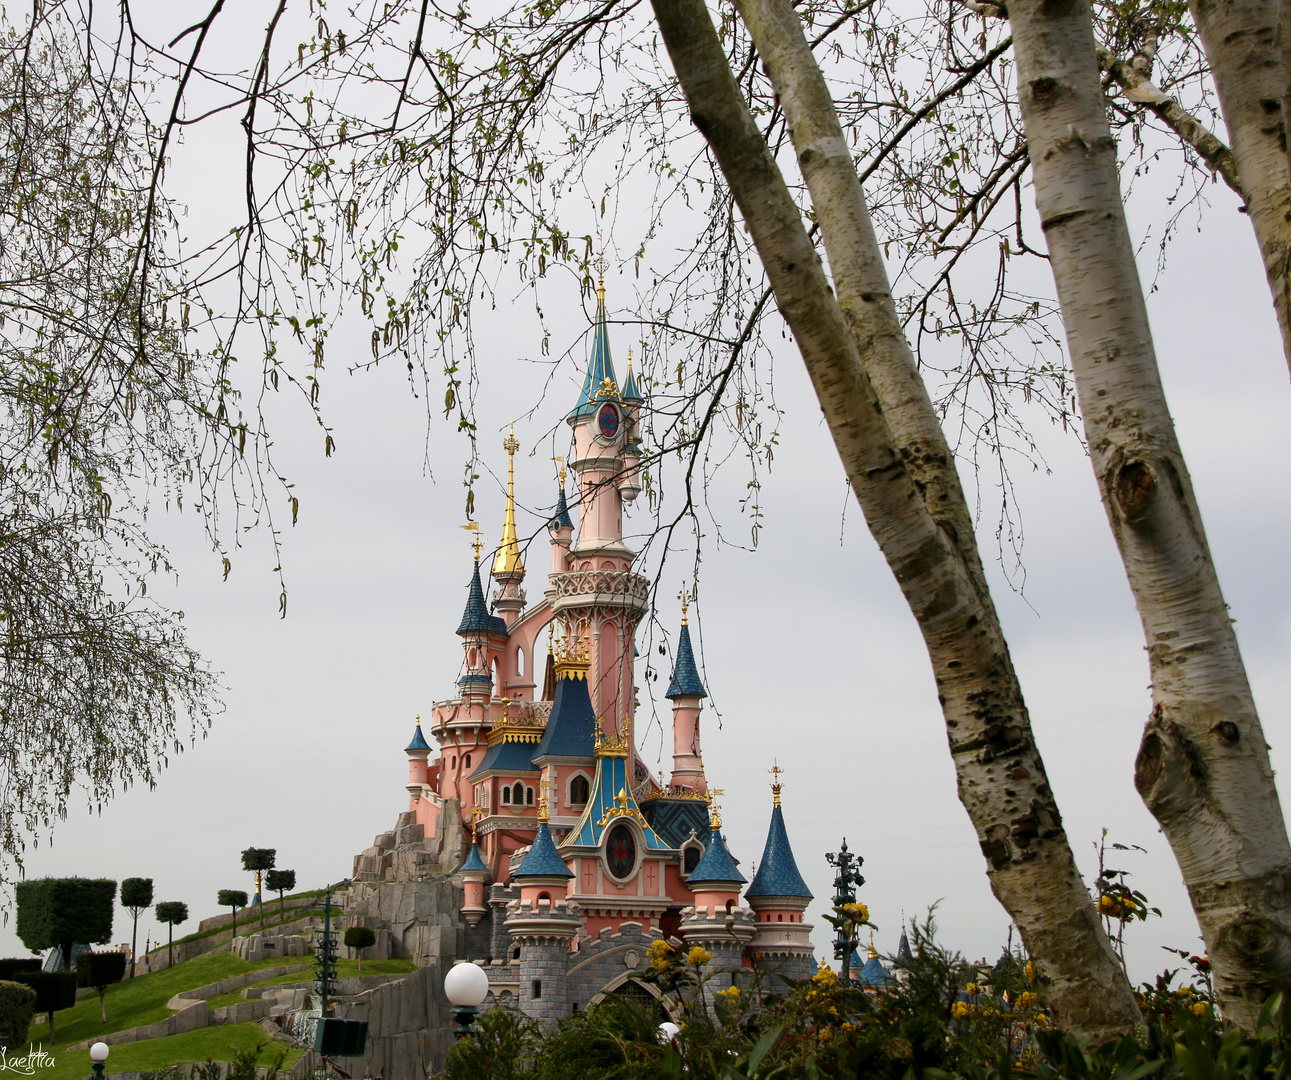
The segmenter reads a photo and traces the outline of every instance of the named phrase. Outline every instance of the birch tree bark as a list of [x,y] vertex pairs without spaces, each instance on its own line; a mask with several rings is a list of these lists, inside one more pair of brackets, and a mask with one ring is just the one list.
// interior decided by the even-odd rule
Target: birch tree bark
[[[697,127],[710,143],[754,240],[780,309],[797,341],[859,503],[919,624],[932,662],[957,772],[960,795],[978,833],[993,889],[1020,929],[1038,962],[1054,1014],[1066,1028],[1100,1040],[1133,1027],[1140,1015],[1078,874],[1034,738],[1020,687],[976,558],[962,552],[974,542],[970,521],[958,526],[954,502],[964,503],[944,437],[928,430],[925,413],[932,410],[904,343],[864,202],[855,200],[830,227],[841,263],[846,263],[852,322],[834,298],[786,185],[737,88],[703,0],[652,0],[659,26]],[[846,146],[829,143],[821,153],[826,162],[846,159],[856,197],[860,191]],[[944,529],[930,509],[930,501],[943,510]],[[896,440],[888,423],[904,432]]]
[[1291,988],[1291,855],[1264,737],[1164,395],[1119,189],[1115,145],[1107,126],[1089,11],[1086,0],[1013,0],[1010,5],[1021,109],[1033,171],[1035,193],[1062,310],[1091,458],[1144,628],[1153,683],[1154,707],[1136,760],[1135,783],[1172,845],[1206,941],[1225,1015],[1249,1027],[1263,999],[1278,987]]
[[1241,183],[1241,190],[1261,254],[1278,321],[1287,362],[1291,366],[1291,172],[1288,168],[1283,97],[1288,88],[1279,39],[1280,0],[1190,0],[1190,9],[1209,62]]

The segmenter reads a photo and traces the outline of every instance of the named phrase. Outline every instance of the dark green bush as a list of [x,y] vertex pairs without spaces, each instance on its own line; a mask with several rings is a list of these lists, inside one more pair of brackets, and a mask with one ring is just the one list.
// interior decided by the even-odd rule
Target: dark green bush
[[0,959],[0,980],[7,981],[12,981],[18,972],[39,972],[42,967],[42,959],[37,958],[6,958]]
[[36,993],[30,987],[17,982],[0,981],[0,1043],[12,1053],[21,1053],[25,1048],[30,1022],[34,1012]]
[[55,1012],[70,1008],[76,1003],[77,977],[75,973],[34,971],[24,971],[14,974],[14,980],[30,987],[36,993],[34,1013],[44,1013],[47,1017],[50,1029],[49,1042],[56,1042]]
[[449,1053],[444,1076],[446,1080],[512,1080],[529,1075],[528,1066],[539,1037],[538,1029],[532,1021],[516,1013],[498,1007],[481,1014],[475,1022],[472,1035],[456,1043]]
[[17,912],[15,929],[18,937],[33,953],[56,947],[62,948],[63,970],[71,970],[72,943],[87,945],[108,942],[111,936],[117,882],[106,879],[47,878],[20,882],[15,885]]

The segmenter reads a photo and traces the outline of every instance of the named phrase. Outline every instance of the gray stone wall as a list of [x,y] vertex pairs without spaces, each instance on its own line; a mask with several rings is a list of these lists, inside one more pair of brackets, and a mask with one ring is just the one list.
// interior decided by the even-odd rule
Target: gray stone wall
[[455,1040],[452,1030],[451,1008],[443,992],[443,977],[452,963],[451,959],[436,958],[401,980],[377,987],[350,1001],[337,1004],[336,1014],[345,1018],[369,1021],[369,1035],[365,1056],[345,1059],[344,1066],[354,1077],[380,1076],[393,1080],[411,1080],[425,1076],[428,1068],[442,1069],[445,1056]]
[[570,959],[569,944],[565,942],[556,941],[552,943],[531,944],[522,942],[519,969],[519,1007],[524,1014],[536,1021],[544,1031],[553,1030],[558,1021],[571,1014],[567,989],[567,976]]
[[344,914],[383,921],[390,929],[390,955],[411,958],[420,966],[441,958],[452,959],[463,956],[465,926],[459,914],[464,898],[461,884],[446,876],[437,876],[421,881],[356,883],[345,897]]
[[619,932],[611,932],[608,928],[602,931],[595,940],[583,939],[578,952],[571,955],[567,983],[567,994],[571,1013],[576,1006],[582,1010],[610,983],[627,973],[643,973],[649,970],[648,950],[652,941],[662,936],[655,929],[645,933],[639,924],[628,923]]
[[507,905],[519,899],[519,890],[496,884],[489,890],[487,901],[490,913],[491,935],[488,955],[495,961],[512,959],[513,949],[510,935],[505,926],[507,915]]

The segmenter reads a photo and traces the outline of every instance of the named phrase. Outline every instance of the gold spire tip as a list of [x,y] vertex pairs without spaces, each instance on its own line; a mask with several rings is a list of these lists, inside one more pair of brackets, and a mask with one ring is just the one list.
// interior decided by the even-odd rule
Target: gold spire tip
[[777,760],[769,771],[773,777],[772,789],[775,808],[781,806],[781,795],[782,785],[779,778],[783,771],[778,765]]
[[711,829],[720,829],[721,825],[720,809],[717,803],[717,799],[725,794],[724,789],[710,788],[708,792],[708,800],[711,816]]
[[678,596],[682,606],[681,626],[688,626],[688,610],[690,602],[694,599],[694,594],[693,590],[688,590],[683,582],[682,590]]

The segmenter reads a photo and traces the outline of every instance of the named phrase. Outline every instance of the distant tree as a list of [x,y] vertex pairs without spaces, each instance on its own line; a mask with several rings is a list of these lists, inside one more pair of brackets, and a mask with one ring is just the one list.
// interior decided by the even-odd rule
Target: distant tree
[[137,926],[139,915],[153,903],[153,880],[149,878],[127,878],[122,881],[120,897],[122,906],[130,910],[132,914],[132,930],[130,964],[130,977],[134,978],[137,947]]
[[376,938],[375,932],[371,928],[363,926],[355,926],[347,929],[344,934],[344,944],[348,947],[356,949],[358,953],[359,972],[362,970],[362,951],[375,944]]
[[245,908],[248,902],[248,897],[246,891],[234,890],[219,890],[217,897],[218,906],[231,908],[232,916],[232,936],[236,939],[236,912],[239,907]]
[[186,904],[181,902],[159,902],[155,908],[155,915],[158,921],[168,925],[168,966],[173,966],[173,927],[186,921],[188,917],[188,909]]
[[87,945],[110,941],[117,882],[108,879],[46,878],[16,883],[15,890],[17,907],[16,932],[22,943],[35,952],[58,946],[62,951],[62,969],[70,971],[73,944],[77,942]]
[[126,958],[124,953],[113,951],[106,952],[84,952],[76,958],[76,972],[78,986],[94,988],[98,993],[100,1001],[101,1019],[102,1023],[107,1023],[105,1000],[105,994],[108,986],[119,982],[123,979],[126,968]]
[[51,1043],[56,1042],[55,1012],[75,1006],[77,987],[77,975],[72,973],[48,972],[37,969],[17,971],[12,980],[28,986],[36,993],[34,1008],[35,1013],[46,1013],[49,1025],[49,1039]]
[[294,889],[296,885],[296,874],[294,870],[269,870],[265,879],[266,889],[279,893],[280,899],[280,918],[283,914],[284,896],[285,892]]
[[256,892],[254,903],[260,905],[260,925],[264,926],[264,917],[261,893],[262,873],[273,868],[276,861],[276,849],[247,848],[242,853],[242,862],[244,870],[254,872],[255,876]]
[[8,981],[0,981],[0,1045],[19,1047],[26,1042],[31,1018],[34,1012],[35,992],[29,987],[20,983]]

